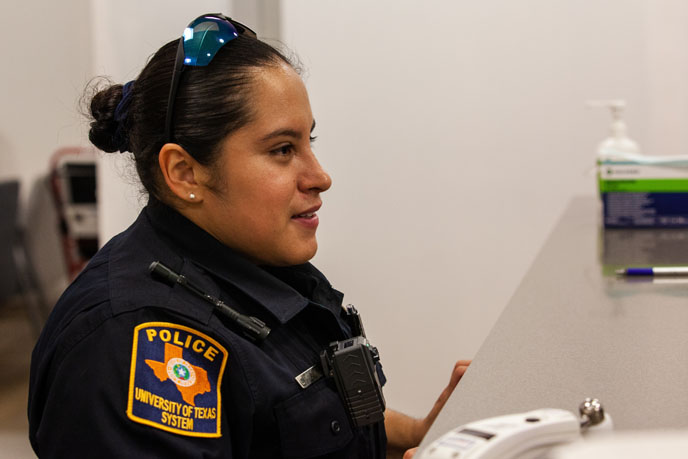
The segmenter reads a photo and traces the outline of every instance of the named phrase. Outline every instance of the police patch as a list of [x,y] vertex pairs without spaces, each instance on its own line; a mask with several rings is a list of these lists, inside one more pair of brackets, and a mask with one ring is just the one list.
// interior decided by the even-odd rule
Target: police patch
[[127,413],[131,420],[167,431],[184,435],[199,437],[221,437],[221,400],[220,387],[228,353],[217,341],[193,329],[180,325],[162,322],[149,322],[138,325],[134,330]]

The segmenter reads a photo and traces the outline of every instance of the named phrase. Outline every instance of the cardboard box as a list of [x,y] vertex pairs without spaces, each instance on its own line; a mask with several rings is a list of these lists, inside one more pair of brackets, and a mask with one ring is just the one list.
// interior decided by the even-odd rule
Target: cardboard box
[[598,164],[599,191],[603,206],[603,223],[606,228],[643,227],[688,227],[688,157],[645,157],[638,155],[634,160],[601,160]]

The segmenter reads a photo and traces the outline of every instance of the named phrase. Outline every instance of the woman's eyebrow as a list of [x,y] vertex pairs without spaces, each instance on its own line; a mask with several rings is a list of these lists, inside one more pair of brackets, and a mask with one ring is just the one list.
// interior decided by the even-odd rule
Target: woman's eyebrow
[[[287,128],[283,129],[279,129],[268,134],[261,139],[261,141],[265,142],[277,137],[285,136],[297,138],[301,138],[301,133],[293,129]],[[311,127],[310,132],[312,132],[315,128],[316,124],[315,120],[314,120]]]

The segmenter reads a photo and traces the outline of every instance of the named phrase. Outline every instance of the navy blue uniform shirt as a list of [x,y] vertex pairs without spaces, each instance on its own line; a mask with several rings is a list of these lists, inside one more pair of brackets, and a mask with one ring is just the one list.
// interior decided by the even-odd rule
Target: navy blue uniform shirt
[[[319,354],[331,342],[351,336],[342,312],[342,294],[331,287],[323,275],[310,264],[284,268],[261,268],[251,263],[170,208],[158,203],[146,207],[132,226],[105,245],[61,297],[39,339],[32,356],[29,402],[30,441],[39,457],[120,457],[293,458],[321,457],[344,458],[384,458],[386,440],[383,422],[362,428],[352,427],[332,379],[320,379],[303,390],[294,378],[319,362]],[[152,261],[160,261],[236,310],[263,320],[273,331],[260,344],[247,340],[239,327],[215,311],[213,306],[177,284],[171,286],[153,279],[147,269]]]

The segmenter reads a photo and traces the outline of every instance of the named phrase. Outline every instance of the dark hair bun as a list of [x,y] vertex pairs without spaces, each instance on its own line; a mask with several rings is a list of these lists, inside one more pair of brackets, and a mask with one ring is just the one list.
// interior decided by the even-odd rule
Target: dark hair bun
[[120,151],[122,146],[122,141],[119,127],[119,123],[115,118],[115,111],[122,98],[122,92],[123,86],[120,84],[115,84],[98,91],[93,97],[90,104],[90,113],[92,120],[90,124],[89,139],[96,147],[105,152],[113,152]]

